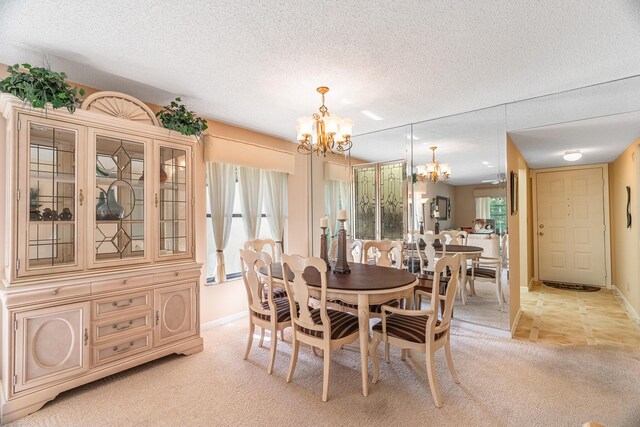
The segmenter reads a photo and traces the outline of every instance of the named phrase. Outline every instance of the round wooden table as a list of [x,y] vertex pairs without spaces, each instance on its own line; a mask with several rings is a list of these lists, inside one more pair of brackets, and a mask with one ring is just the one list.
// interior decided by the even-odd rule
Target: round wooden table
[[[368,396],[368,357],[370,341],[369,328],[369,305],[381,304],[395,298],[406,298],[412,303],[414,286],[418,283],[415,275],[404,270],[367,264],[350,263],[351,274],[338,274],[331,271],[327,272],[327,296],[348,303],[358,305],[359,334],[360,343],[362,378],[363,396]],[[314,269],[309,269],[302,275],[309,286],[317,289],[316,297],[320,295],[320,274]],[[272,276],[275,281],[283,281],[282,267],[280,263],[273,263],[272,268]],[[266,276],[267,271],[263,266],[261,273]]]
[[[467,265],[467,259],[476,259],[480,256],[484,249],[482,247],[452,244],[450,245],[446,245],[445,251],[445,255],[458,253],[462,255],[460,260],[461,268],[460,283],[461,291],[461,297],[463,305],[466,304],[466,287]],[[442,254],[442,245],[438,245],[434,244],[434,246],[436,253]],[[470,291],[470,295],[474,295],[475,291],[471,283]]]

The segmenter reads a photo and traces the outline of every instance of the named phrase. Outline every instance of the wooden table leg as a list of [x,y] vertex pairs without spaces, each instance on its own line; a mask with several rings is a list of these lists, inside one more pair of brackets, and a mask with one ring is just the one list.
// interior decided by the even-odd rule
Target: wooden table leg
[[362,381],[362,390],[364,397],[368,396],[368,363],[369,341],[370,337],[369,332],[369,295],[360,293],[362,294],[358,294],[358,309],[359,331],[359,335],[361,359]]
[[461,292],[461,298],[463,305],[466,304],[466,286],[467,266],[466,253],[460,253],[461,257],[460,263],[461,267],[460,279],[461,283],[459,285]]

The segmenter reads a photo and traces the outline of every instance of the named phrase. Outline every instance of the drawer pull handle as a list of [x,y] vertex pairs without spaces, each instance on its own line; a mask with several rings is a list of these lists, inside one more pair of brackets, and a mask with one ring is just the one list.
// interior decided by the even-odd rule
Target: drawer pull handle
[[127,285],[128,281],[126,278],[124,281],[123,279],[123,285]]
[[80,207],[81,206],[83,206],[84,197],[82,189],[80,189],[78,199]]
[[134,343],[135,342],[131,341],[125,346],[121,348],[118,347],[120,346],[114,346],[112,350],[113,352],[120,353],[128,351],[133,347]]
[[133,299],[129,299],[128,302],[122,304],[118,304],[117,300],[113,302],[112,305],[118,309],[130,306],[133,302]]
[[125,330],[131,328],[133,325],[133,320],[131,320],[124,326],[118,327],[118,324],[114,324],[113,323],[112,328],[118,331]]
[[59,289],[57,288],[53,290],[52,293],[53,295],[57,295],[59,291]]
[[87,346],[88,342],[88,338],[89,338],[88,334],[88,330],[86,327],[84,330],[83,340],[84,342],[84,346]]
[[179,276],[179,272],[175,272],[175,276],[178,277]]

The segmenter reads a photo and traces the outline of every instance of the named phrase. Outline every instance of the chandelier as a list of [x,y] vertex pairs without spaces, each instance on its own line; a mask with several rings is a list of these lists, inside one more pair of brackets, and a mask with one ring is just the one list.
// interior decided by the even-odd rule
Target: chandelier
[[438,148],[435,146],[429,147],[432,151],[432,162],[427,163],[425,166],[420,166],[418,169],[418,174],[434,182],[442,181],[446,181],[450,178],[451,172],[451,168],[449,164],[442,164],[435,159],[435,150]]
[[331,115],[324,104],[325,100],[325,94],[329,91],[328,87],[321,86],[317,88],[317,92],[321,94],[322,100],[322,104],[319,110],[320,114],[315,113],[310,117],[302,117],[297,120],[297,138],[300,143],[298,147],[298,152],[308,154],[314,152],[318,155],[322,155],[326,157],[327,153],[342,154],[350,150],[352,146],[352,142],[350,138],[352,134],[353,120],[342,118],[336,115]]

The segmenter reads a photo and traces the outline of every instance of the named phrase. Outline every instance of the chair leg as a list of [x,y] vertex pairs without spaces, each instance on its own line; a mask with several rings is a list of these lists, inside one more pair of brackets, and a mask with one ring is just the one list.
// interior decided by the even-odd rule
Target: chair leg
[[270,375],[272,373],[275,359],[277,344],[278,339],[277,338],[277,329],[274,327],[270,332],[271,341],[270,344],[270,357],[269,362],[268,369],[267,373]]
[[292,342],[292,356],[291,358],[289,371],[286,380],[287,383],[291,382],[296,366],[297,362],[299,347],[299,342],[296,337],[295,334],[295,330],[293,335]]
[[322,398],[323,402],[327,402],[328,396],[329,377],[330,371],[330,357],[331,353],[329,348],[325,347],[323,350],[324,367],[323,372],[323,391]]
[[384,346],[385,354],[385,359],[386,363],[390,363],[390,345],[388,341],[385,341],[385,348]]
[[370,347],[370,353],[373,363],[374,373],[372,383],[377,384],[379,377],[379,361],[378,356],[377,349],[381,341],[381,334],[375,333],[374,336],[374,340]]
[[248,357],[252,344],[254,338],[255,326],[250,317],[249,319],[249,323],[250,321],[248,340],[247,345],[243,359],[246,360]]
[[280,339],[283,341],[285,341],[284,336],[284,329],[281,329],[280,332]]
[[265,328],[261,328],[261,334],[259,342],[259,347],[262,347],[263,345],[265,333]]
[[431,391],[436,407],[441,408],[442,404],[438,387],[437,380],[435,374],[435,354],[432,352],[431,348],[427,348],[426,355],[426,365],[429,382]]
[[401,352],[401,361],[406,361],[407,351],[407,349],[402,349]]
[[450,340],[448,337],[447,340],[445,344],[445,351],[447,363],[447,365],[453,378],[455,383],[459,385],[460,381],[454,366],[451,351],[450,344]]

